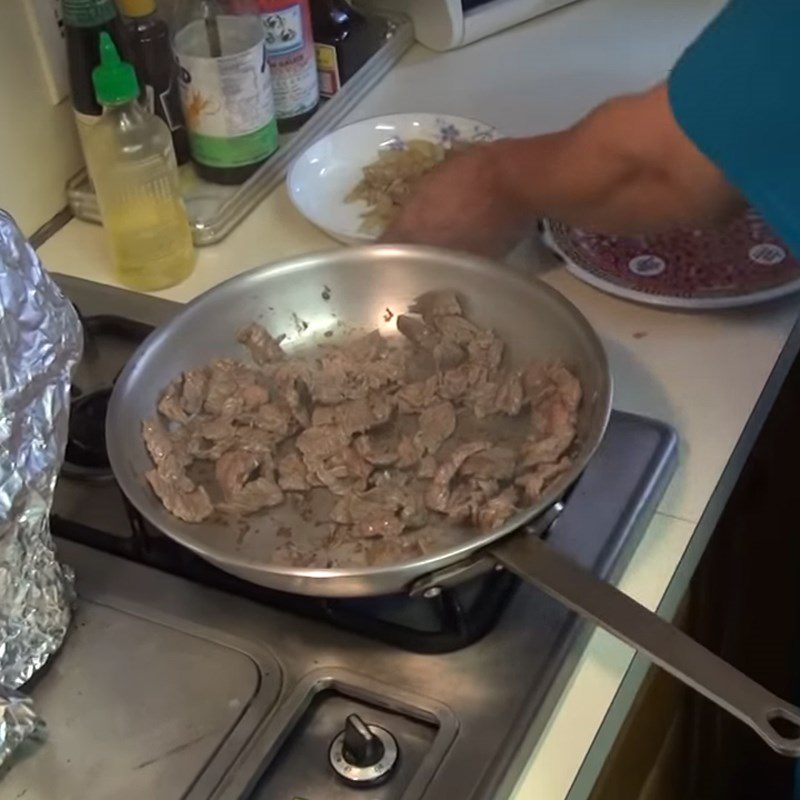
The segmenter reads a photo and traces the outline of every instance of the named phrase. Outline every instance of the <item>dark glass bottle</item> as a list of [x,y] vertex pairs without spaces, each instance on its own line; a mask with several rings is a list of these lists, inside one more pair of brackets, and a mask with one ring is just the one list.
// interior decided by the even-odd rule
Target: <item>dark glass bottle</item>
[[178,163],[183,164],[189,160],[189,140],[184,122],[179,91],[178,67],[172,51],[169,28],[165,20],[160,17],[156,8],[155,0],[120,0],[120,9],[125,18],[125,31],[140,84],[143,88],[146,108],[165,122],[170,130]]
[[321,97],[331,97],[360,69],[378,47],[378,43],[372,26],[367,18],[343,0],[311,0],[312,19]]
[[124,60],[130,60],[130,52],[125,39],[123,25],[113,0],[62,0],[62,11],[67,52],[69,81],[72,103],[80,124],[90,125],[102,115],[102,109],[96,100],[92,80],[92,72],[99,63],[99,36],[102,31],[108,32]]

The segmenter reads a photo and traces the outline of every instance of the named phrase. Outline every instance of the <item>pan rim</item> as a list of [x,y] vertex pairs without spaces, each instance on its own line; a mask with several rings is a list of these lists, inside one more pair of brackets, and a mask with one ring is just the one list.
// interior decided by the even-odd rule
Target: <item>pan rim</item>
[[[363,580],[403,575],[398,587],[406,586],[415,579],[466,559],[518,530],[553,505],[578,478],[599,446],[608,423],[612,406],[613,382],[605,349],[597,333],[580,310],[558,291],[537,277],[524,278],[505,269],[497,262],[470,254],[419,245],[371,245],[305,254],[277,262],[263,264],[229,278],[204,292],[186,304],[169,322],[153,331],[142,343],[120,373],[110,399],[106,423],[109,461],[121,490],[147,521],[165,535],[212,563],[252,574],[256,572],[280,576],[296,584],[314,583],[320,586],[344,580],[357,583]],[[370,567],[334,568],[295,567],[275,564],[267,560],[256,566],[251,559],[222,551],[210,552],[180,530],[166,528],[154,511],[154,505],[137,502],[136,492],[129,492],[125,459],[115,433],[122,421],[121,407],[137,366],[144,356],[163,341],[168,341],[173,330],[186,316],[197,313],[232,284],[247,284],[267,272],[273,275],[284,275],[311,267],[323,257],[328,264],[364,256],[401,260],[412,258],[425,258],[484,275],[488,269],[507,285],[529,293],[531,286],[572,317],[589,343],[591,354],[605,379],[599,388],[597,402],[603,405],[594,412],[597,417],[595,438],[584,447],[568,473],[549,487],[535,504],[518,512],[499,528],[488,533],[480,533],[446,549],[397,563]],[[324,591],[304,591],[300,588],[292,588],[296,593],[326,595]],[[341,592],[328,592],[328,596],[340,596]]]

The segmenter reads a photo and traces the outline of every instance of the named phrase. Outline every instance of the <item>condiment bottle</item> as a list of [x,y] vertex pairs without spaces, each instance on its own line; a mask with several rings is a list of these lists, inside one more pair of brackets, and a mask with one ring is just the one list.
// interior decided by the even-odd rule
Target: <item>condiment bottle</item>
[[256,10],[264,23],[266,44],[269,61],[278,128],[282,132],[296,131],[314,114],[319,104],[319,89],[309,0],[233,0],[232,8],[241,11]]
[[239,184],[248,178],[278,148],[278,135],[263,23],[257,14],[233,14],[223,12],[214,0],[193,0],[184,16],[184,24],[175,35],[173,45],[180,67],[180,81],[182,104],[190,142],[191,155],[199,175],[210,181],[223,184]]
[[119,17],[113,0],[62,0],[62,11],[68,63],[69,84],[72,102],[82,140],[84,132],[100,118],[102,110],[96,99],[92,81],[92,72],[99,62],[98,37],[102,31],[109,33],[120,51],[125,53],[124,32],[122,21]]
[[321,96],[327,98],[333,96],[363,65],[377,48],[369,21],[344,0],[311,0],[312,21]]
[[100,64],[92,74],[97,101],[104,109],[102,117],[86,134],[85,151],[101,214],[121,282],[135,289],[156,290],[176,284],[191,273],[194,262],[192,238],[185,208],[179,190],[177,166],[169,130],[163,121],[144,110],[138,101],[139,87],[133,66],[121,60],[110,35],[104,31],[100,36]]
[[178,164],[182,164],[189,160],[189,143],[181,106],[177,64],[173,55],[168,25],[157,11],[155,0],[118,0],[121,11],[125,19],[125,31],[133,62],[143,89],[146,108],[164,121],[170,130]]

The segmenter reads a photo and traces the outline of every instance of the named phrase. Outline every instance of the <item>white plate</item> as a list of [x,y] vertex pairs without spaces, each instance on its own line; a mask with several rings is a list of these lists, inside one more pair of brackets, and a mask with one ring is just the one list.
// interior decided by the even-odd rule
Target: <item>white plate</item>
[[445,144],[456,139],[467,141],[490,141],[500,137],[494,128],[479,121],[455,116],[420,113],[406,113],[373,118],[354,123],[330,133],[313,144],[293,162],[287,173],[287,186],[290,198],[300,213],[331,236],[346,244],[355,244],[373,241],[377,236],[360,231],[361,215],[367,208],[365,202],[345,203],[344,198],[361,179],[363,167],[376,160],[380,149],[401,147],[410,139],[422,139]]

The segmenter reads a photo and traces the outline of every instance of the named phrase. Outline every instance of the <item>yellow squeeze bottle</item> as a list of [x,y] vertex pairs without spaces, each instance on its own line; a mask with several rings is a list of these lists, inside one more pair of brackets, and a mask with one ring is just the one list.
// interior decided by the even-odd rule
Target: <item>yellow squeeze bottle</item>
[[121,282],[135,289],[149,291],[166,288],[180,282],[190,274],[194,265],[194,251],[187,215],[179,189],[177,165],[169,129],[162,120],[144,111],[138,103],[139,87],[133,66],[121,60],[110,36],[104,32],[100,35],[101,62],[92,75],[97,100],[104,108],[103,116],[87,133],[84,143],[86,160],[96,194],[101,215]]

